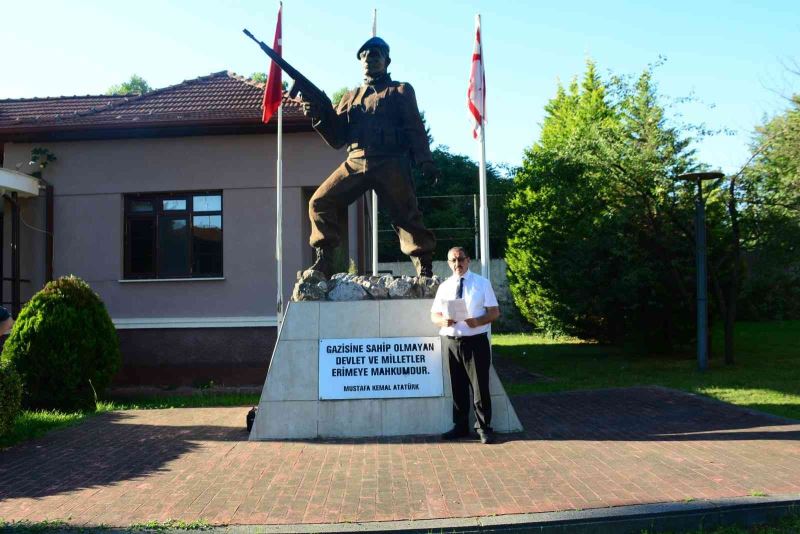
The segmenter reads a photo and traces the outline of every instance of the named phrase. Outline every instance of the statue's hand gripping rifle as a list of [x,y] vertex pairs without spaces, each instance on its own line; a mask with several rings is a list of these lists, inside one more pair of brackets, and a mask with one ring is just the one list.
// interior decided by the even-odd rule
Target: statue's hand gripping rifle
[[246,29],[243,29],[244,34],[256,42],[260,47],[293,81],[288,93],[290,98],[295,98],[299,95],[301,101],[310,103],[318,107],[323,113],[332,109],[332,103],[327,95],[287,62],[282,57],[266,44],[260,41],[250,32]]

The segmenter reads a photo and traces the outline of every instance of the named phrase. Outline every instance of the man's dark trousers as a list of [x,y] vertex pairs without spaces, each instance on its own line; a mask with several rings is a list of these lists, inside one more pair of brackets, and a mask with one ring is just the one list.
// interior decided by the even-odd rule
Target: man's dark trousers
[[476,417],[475,428],[491,429],[491,420],[492,412],[489,388],[489,375],[491,360],[490,345],[486,333],[456,338],[449,336],[442,336],[443,348],[449,359],[450,373],[453,397],[453,421],[456,428],[467,430],[470,406],[470,388],[472,392]]

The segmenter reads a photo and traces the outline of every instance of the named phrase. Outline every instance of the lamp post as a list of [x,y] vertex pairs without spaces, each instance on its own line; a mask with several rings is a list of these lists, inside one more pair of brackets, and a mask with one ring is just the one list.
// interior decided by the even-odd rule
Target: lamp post
[[705,225],[705,214],[702,182],[709,180],[719,180],[725,175],[720,172],[699,172],[680,175],[677,179],[697,183],[697,193],[695,201],[696,255],[697,319],[697,351],[698,367],[700,371],[705,371],[708,363],[707,282],[706,238]]

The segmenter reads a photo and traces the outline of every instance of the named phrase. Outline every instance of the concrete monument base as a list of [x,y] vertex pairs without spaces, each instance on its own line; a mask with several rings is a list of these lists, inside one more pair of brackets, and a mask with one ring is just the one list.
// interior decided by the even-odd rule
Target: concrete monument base
[[[319,340],[329,338],[382,338],[438,336],[438,329],[428,320],[432,299],[410,299],[406,300],[380,300],[341,302],[311,301],[290,303],[274,350],[249,440],[333,438],[439,434],[452,428],[452,398],[447,358],[442,358],[443,397],[336,400],[319,400]],[[489,378],[493,412],[492,426],[496,432],[504,433],[522,431],[522,426],[493,367]]]

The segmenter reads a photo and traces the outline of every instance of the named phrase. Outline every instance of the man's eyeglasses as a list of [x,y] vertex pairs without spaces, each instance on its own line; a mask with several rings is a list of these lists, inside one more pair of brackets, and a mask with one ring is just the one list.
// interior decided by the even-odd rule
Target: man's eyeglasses
[[459,263],[468,260],[468,258],[464,256],[458,256],[460,257],[455,257],[449,260],[447,260],[451,263]]

